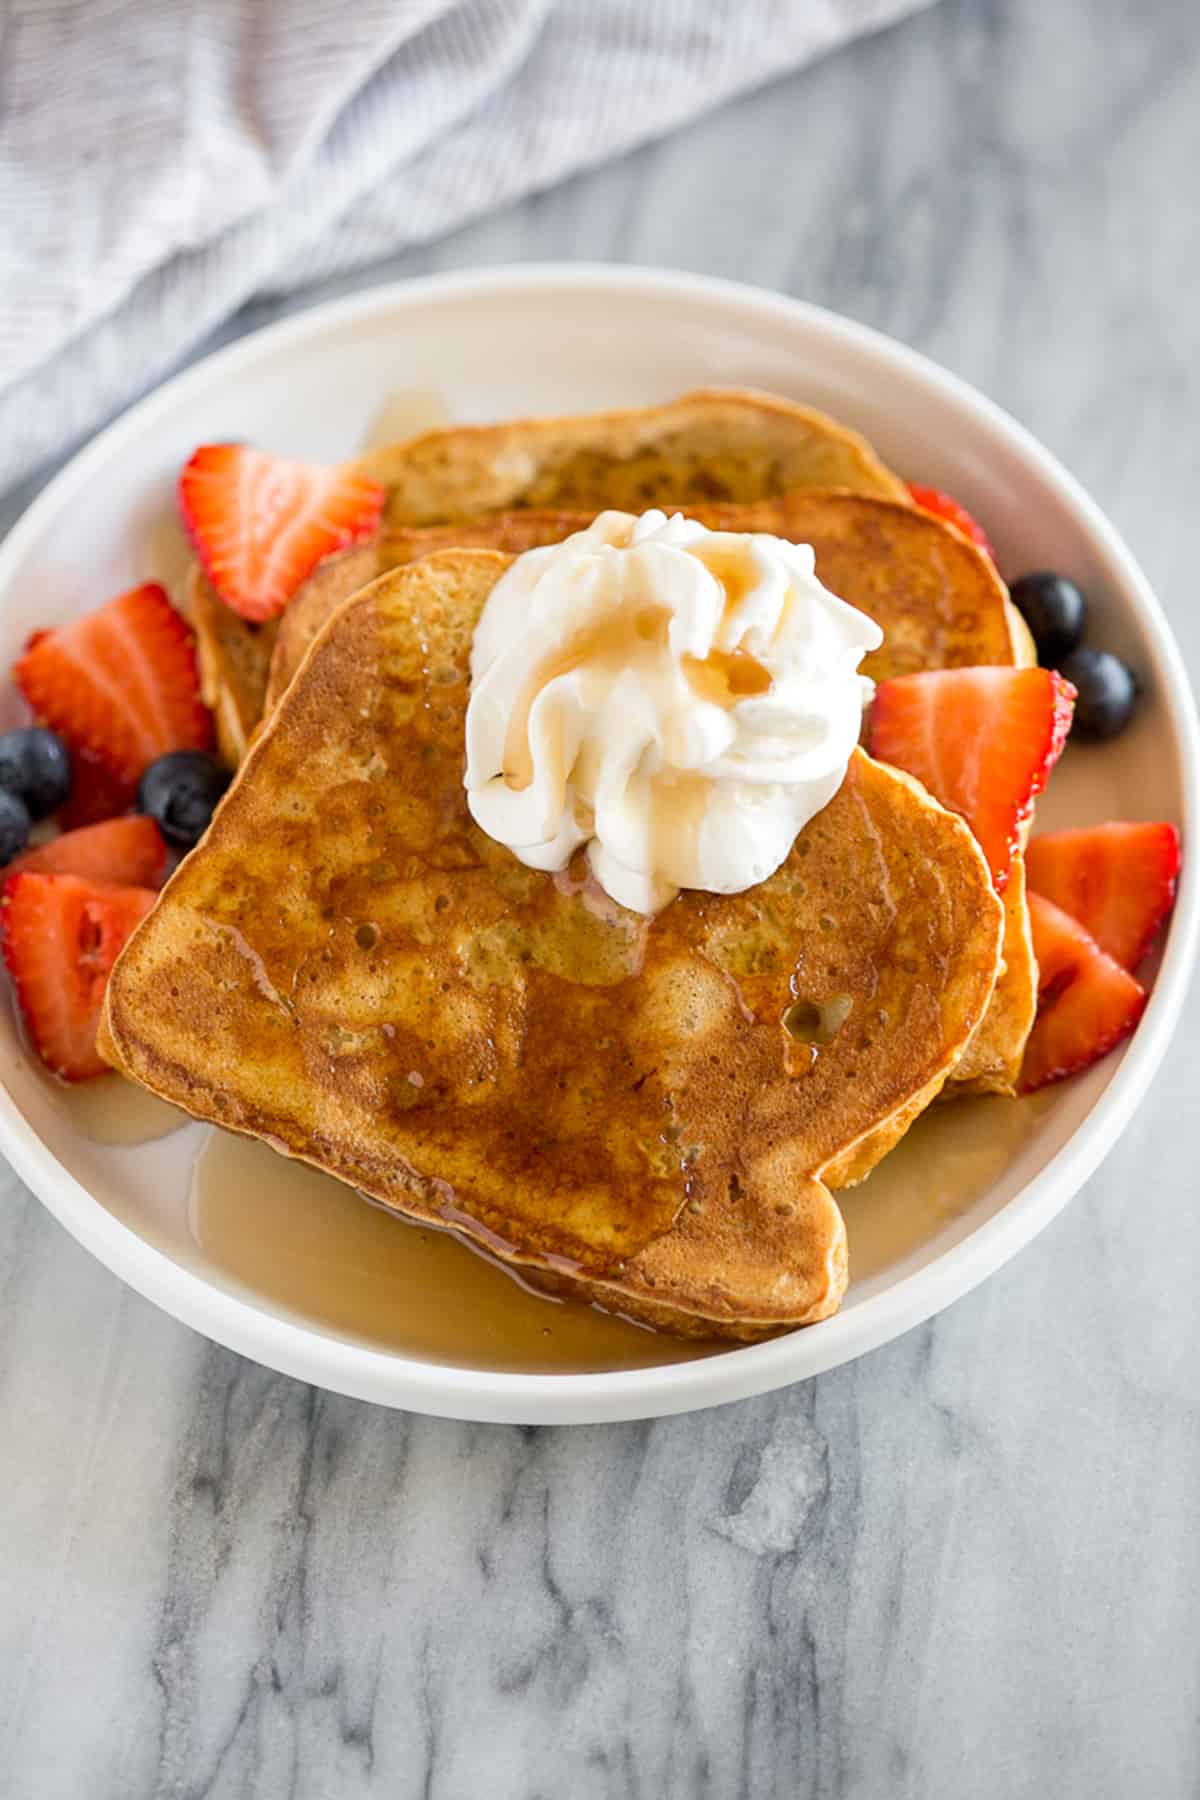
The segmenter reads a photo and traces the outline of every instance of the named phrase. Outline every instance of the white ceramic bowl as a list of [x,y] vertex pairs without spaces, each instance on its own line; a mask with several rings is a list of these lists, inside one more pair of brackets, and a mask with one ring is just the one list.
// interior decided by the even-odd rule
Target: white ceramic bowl
[[[1088,497],[1043,448],[988,400],[903,346],[816,308],[728,283],[657,272],[575,266],[501,270],[406,283],[328,305],[260,332],[209,358],[138,405],[80,454],[40,496],[0,550],[0,660],[6,667],[27,634],[147,577],[178,578],[180,547],[172,522],[173,480],[197,442],[241,436],[286,453],[329,459],[353,452],[389,391],[435,387],[454,418],[477,419],[661,401],[702,382],[761,386],[813,403],[860,427],[899,471],[953,491],[985,521],[1006,571],[1050,566],[1072,574],[1094,597],[1094,638],[1132,658],[1147,676],[1148,696],[1134,727],[1112,747],[1069,753],[1051,786],[1054,819],[1146,816],[1174,818],[1196,842],[1197,723],[1185,672],[1163,615],[1133,557]],[[581,1422],[667,1414],[757,1393],[833,1367],[894,1337],[953,1301],[1016,1253],[1086,1181],[1137,1107],[1164,1053],[1184,995],[1200,922],[1200,871],[1188,864],[1150,1003],[1129,1048],[1063,1088],[1011,1138],[998,1173],[966,1210],[851,1289],[840,1315],[811,1329],[702,1360],[614,1373],[542,1376],[457,1368],[402,1358],[285,1312],[267,1292],[247,1292],[208,1261],[189,1231],[179,1161],[195,1154],[194,1129],[138,1149],[99,1145],[79,1135],[23,1052],[8,1015],[0,1021],[0,1149],[73,1236],[137,1291],[221,1343],[304,1380],[385,1404],[479,1420]]]

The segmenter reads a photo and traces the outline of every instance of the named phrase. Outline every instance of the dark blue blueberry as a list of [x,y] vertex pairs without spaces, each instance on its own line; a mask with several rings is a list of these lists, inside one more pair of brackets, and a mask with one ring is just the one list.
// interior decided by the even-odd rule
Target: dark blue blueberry
[[29,727],[0,734],[0,788],[22,800],[31,819],[38,820],[57,810],[68,798],[71,782],[70,762],[66,746],[56,734],[43,728]]
[[1036,646],[1039,662],[1043,667],[1060,668],[1062,659],[1075,650],[1083,634],[1086,612],[1086,600],[1076,584],[1065,577],[1050,571],[1038,571],[1021,577],[1011,586],[1011,597],[1027,624]]
[[31,822],[29,812],[23,801],[16,795],[0,788],[0,864],[7,864],[25,848],[29,835]]
[[210,755],[201,751],[181,750],[168,753],[150,764],[141,777],[137,797],[138,810],[156,819],[165,839],[174,846],[187,849],[195,844],[206,830],[217,802],[229,784],[230,774]]
[[1137,680],[1126,664],[1110,652],[1084,647],[1064,659],[1060,666],[1060,673],[1075,686],[1077,693],[1072,731],[1078,737],[1098,740],[1110,738],[1122,731],[1128,722],[1137,697]]

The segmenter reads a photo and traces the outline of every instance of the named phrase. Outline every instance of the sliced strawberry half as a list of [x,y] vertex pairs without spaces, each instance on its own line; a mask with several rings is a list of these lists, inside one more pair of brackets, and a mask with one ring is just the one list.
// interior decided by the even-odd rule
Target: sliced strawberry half
[[3,889],[3,951],[30,1041],[47,1066],[63,1079],[74,1083],[104,1073],[107,1067],[96,1051],[96,1034],[108,976],[120,950],[157,898],[151,890],[83,880],[71,875],[22,872],[8,876]]
[[1179,833],[1170,823],[1113,821],[1098,826],[1070,829],[1042,835],[1029,842],[1026,861],[1030,888],[1069,914],[1085,928],[1107,954],[1129,971],[1136,968],[1148,951],[1156,933],[1173,904],[1180,863]]
[[327,466],[282,459],[241,444],[215,444],[199,447],[181,472],[178,496],[181,515],[213,588],[230,607],[246,620],[263,621],[279,615],[298,588],[325,557],[373,535],[378,527],[385,498],[383,487],[343,466]]
[[9,866],[10,872],[63,873],[127,886],[154,887],[160,885],[165,870],[167,849],[156,821],[144,815],[135,815],[73,830],[20,855]]
[[85,747],[73,747],[70,753],[71,773],[71,789],[67,800],[57,813],[57,821],[65,832],[114,818],[130,810],[136,795],[136,783],[113,768],[106,758]]
[[1022,1091],[1030,1092],[1088,1067],[1129,1035],[1140,1019],[1147,997],[1139,982],[1101,949],[1089,933],[1067,913],[1036,893],[1029,894],[1029,908],[1039,975],[1038,1012],[1025,1052],[1021,1082]]
[[973,667],[915,673],[883,681],[876,691],[869,724],[869,749],[874,756],[916,776],[942,804],[964,816],[984,851],[998,892],[1005,888],[1021,829],[1062,750],[1070,726],[1075,690],[1056,672],[1033,668]]
[[908,483],[908,493],[917,506],[954,526],[988,556],[995,560],[993,548],[985,532],[967,509],[949,494],[931,487]]
[[60,628],[36,634],[14,666],[13,677],[38,718],[65,739],[72,756],[74,788],[66,815],[71,823],[84,824],[130,806],[138,779],[148,764],[172,749],[207,749],[212,741],[212,717],[201,703],[192,635],[158,583],[129,590],[98,609]]

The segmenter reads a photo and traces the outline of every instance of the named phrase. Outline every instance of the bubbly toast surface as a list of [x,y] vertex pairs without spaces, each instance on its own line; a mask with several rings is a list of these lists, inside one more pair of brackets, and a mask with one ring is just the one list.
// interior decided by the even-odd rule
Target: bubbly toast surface
[[461,782],[470,643],[485,598],[509,560],[491,551],[444,551],[380,578],[339,611],[311,650],[231,787],[204,841],[181,865],[117,963],[109,985],[102,1045],[122,1071],[201,1118],[267,1139],[413,1218],[452,1228],[543,1280],[678,1332],[754,1338],[834,1311],[846,1282],[844,1227],[829,1188],[860,1178],[940,1089],[986,1011],[999,963],[1003,913],[971,833],[910,780],[856,752],[844,784],[769,882],[738,896],[686,893],[651,921],[616,907],[573,869],[556,878],[527,869],[471,822]]
[[436,525],[489,512],[530,508],[596,511],[608,507],[631,511],[682,501],[747,502],[805,487],[840,488],[906,501],[908,491],[860,435],[825,414],[763,391],[710,387],[690,392],[665,405],[553,418],[532,418],[489,425],[448,426],[363,455],[354,466],[387,488],[386,525]]
[[[872,617],[885,633],[883,646],[863,661],[863,671],[876,680],[925,668],[1009,664],[1023,660],[1024,627],[990,559],[938,518],[895,502],[843,491],[803,490],[747,504],[686,503],[687,515],[715,529],[766,533],[814,546],[817,575],[832,592]],[[380,573],[441,549],[479,547],[515,554],[559,541],[590,524],[593,513],[554,510],[501,513],[443,526],[391,529],[374,546],[375,566]],[[272,657],[265,706],[273,706],[324,623],[351,592],[356,569],[340,558],[303,586],[282,617]]]

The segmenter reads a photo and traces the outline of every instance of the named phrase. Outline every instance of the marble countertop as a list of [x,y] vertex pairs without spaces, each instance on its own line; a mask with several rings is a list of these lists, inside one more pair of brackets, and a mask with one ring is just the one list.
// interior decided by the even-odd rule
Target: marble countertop
[[[1194,1008],[1143,1112],[1084,1194],[1014,1264],[932,1323],[854,1365],[760,1400],[662,1423],[570,1430],[473,1427],[390,1413],[306,1388],[208,1344],[126,1290],[70,1240],[10,1174],[0,1178],[0,1797],[45,1800],[306,1800],[833,1796],[926,1800],[1193,1796],[1200,1788],[1200,1413],[1200,1233],[1193,1138],[1200,1019]],[[674,138],[386,267],[385,276],[523,258],[607,258],[695,267],[817,299],[915,344],[996,396],[1061,455],[1117,520],[1160,590],[1194,669],[1200,666],[1195,554],[1200,352],[1200,17],[1186,0],[947,0],[933,12],[725,109]],[[265,305],[235,321],[226,337],[273,314]],[[1,528],[38,485],[0,509]]]

